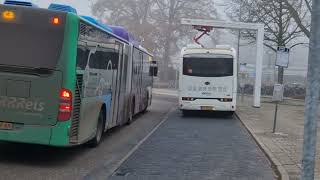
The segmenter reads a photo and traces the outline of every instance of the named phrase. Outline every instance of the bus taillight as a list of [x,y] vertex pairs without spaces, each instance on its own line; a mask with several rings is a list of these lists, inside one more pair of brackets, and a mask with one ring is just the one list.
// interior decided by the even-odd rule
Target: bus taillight
[[69,90],[65,89],[61,89],[60,94],[60,101],[59,108],[58,121],[66,121],[70,119],[71,118],[72,106],[72,92]]

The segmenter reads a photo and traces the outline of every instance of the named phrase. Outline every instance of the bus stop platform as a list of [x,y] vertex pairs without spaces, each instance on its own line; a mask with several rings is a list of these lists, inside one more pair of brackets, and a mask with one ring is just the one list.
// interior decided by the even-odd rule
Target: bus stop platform
[[[238,105],[237,114],[243,123],[268,155],[281,173],[282,179],[298,180],[301,179],[302,156],[303,144],[304,122],[304,100],[291,99],[287,99],[279,104],[278,117],[276,128],[276,133],[272,133],[274,120],[275,108],[275,104],[271,102],[271,97],[267,98],[263,98],[261,108],[255,108],[251,106],[252,98],[251,96],[243,96],[245,97],[238,100]],[[320,179],[320,133],[317,140],[317,153],[315,173],[315,179]],[[320,131],[320,122],[317,130]]]
[[234,117],[214,114],[192,115],[184,118],[178,110],[177,110],[169,114],[168,118],[136,151],[131,154],[113,174],[109,179],[114,180],[191,180],[199,179],[204,180],[234,180],[268,180],[275,179],[275,175],[268,160],[244,127],[239,120]]

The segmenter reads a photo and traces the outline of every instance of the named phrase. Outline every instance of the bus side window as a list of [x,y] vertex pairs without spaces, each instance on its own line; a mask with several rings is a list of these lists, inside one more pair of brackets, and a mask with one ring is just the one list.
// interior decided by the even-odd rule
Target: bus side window
[[[100,48],[98,48],[96,52],[93,54],[91,56],[89,63],[89,67],[94,69],[115,70],[118,68],[118,62],[119,54],[116,52],[114,52],[114,49]],[[109,61],[111,61],[112,64],[108,66]]]
[[142,74],[143,66],[143,54],[144,53],[140,52],[140,56],[139,67],[139,74]]
[[110,55],[113,67],[113,70],[118,69],[119,57],[119,52],[110,52]]
[[77,49],[77,70],[85,70],[85,66],[86,67],[89,54],[89,50],[82,46],[79,46]]
[[101,53],[100,51],[96,51],[93,55],[92,53],[90,59],[89,63],[89,67],[93,69],[103,69],[102,65],[103,63],[102,64],[103,59],[101,59]]
[[134,56],[133,54],[134,61],[133,59],[134,67],[134,74],[139,74],[139,67],[140,57],[141,59],[139,51],[136,49],[134,49]]
[[115,51],[114,53],[114,49],[109,48],[105,48],[102,52],[101,50],[101,68],[107,70],[116,70],[118,65],[118,55]]

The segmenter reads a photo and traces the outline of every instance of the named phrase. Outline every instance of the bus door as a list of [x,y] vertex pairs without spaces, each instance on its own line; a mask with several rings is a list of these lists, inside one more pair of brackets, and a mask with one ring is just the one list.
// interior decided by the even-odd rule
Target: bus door
[[101,43],[98,49],[99,57],[99,61],[101,66],[99,87],[98,89],[102,95],[101,97],[106,106],[106,127],[109,127],[110,124],[112,124],[112,114],[111,110],[112,102],[112,89],[113,79],[114,73],[113,60],[117,55],[115,52],[114,47],[114,43],[112,44],[105,43],[105,44]]
[[132,85],[131,83],[132,89],[132,94],[134,97],[134,104],[132,101],[130,106],[133,106],[134,110],[133,115],[139,110],[139,76],[139,67],[140,55],[140,51],[138,49],[134,48],[133,53],[133,57],[132,74]]
[[123,115],[124,117],[123,107],[122,109],[124,102],[124,94],[122,94],[123,90],[123,84],[124,78],[123,80],[124,72],[124,66],[123,68],[124,62],[124,52],[123,54],[124,49],[123,44],[117,42],[116,45],[119,46],[119,58],[118,71],[117,88],[117,112],[116,110],[117,115],[116,124],[119,125],[123,122]]
[[118,119],[119,100],[120,82],[121,70],[121,66],[122,56],[119,54],[122,54],[123,49],[122,45],[118,42],[115,42],[115,52],[116,56],[113,59],[113,72],[112,93],[112,120],[111,127],[114,127],[118,125],[117,121]]
[[139,113],[143,108],[143,95],[144,91],[143,86],[143,76],[142,78],[143,74],[143,53],[141,52],[140,51],[139,67],[139,83],[138,87],[139,91]]
[[127,119],[127,111],[126,107],[128,96],[126,91],[127,86],[128,64],[128,49],[127,47],[123,47],[123,45],[122,44],[120,50],[122,49],[122,51],[120,51],[120,56],[121,61],[118,62],[122,62],[120,64],[121,68],[120,85],[119,100],[118,119],[118,124],[122,124],[126,123]]
[[91,135],[93,131],[96,127],[96,123],[95,122],[98,118],[100,110],[100,109],[97,108],[97,97],[101,95],[100,94],[97,90],[99,86],[100,78],[99,58],[97,55],[97,50],[98,44],[96,43],[88,42],[87,47],[90,52],[88,58],[88,62],[86,66],[84,71],[83,84],[84,89],[83,90],[83,95],[84,97],[82,101],[83,113],[81,113],[82,117],[81,116],[80,126],[79,141],[83,140]]

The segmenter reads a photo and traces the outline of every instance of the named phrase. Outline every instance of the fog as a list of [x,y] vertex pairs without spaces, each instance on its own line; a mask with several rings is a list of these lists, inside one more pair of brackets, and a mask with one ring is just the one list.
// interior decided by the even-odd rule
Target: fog
[[[58,3],[67,4],[72,6],[77,9],[78,13],[82,15],[93,15],[92,10],[92,5],[96,0],[92,1],[86,0],[31,0],[33,2],[41,7],[46,8],[51,3]],[[291,50],[289,69],[297,69],[302,70],[305,75],[307,67],[308,51],[308,47],[304,46],[298,46]],[[246,63],[255,64],[255,44],[247,45],[246,41],[242,40],[240,50],[240,63]],[[218,41],[213,44],[228,44],[236,48],[237,46],[237,37],[228,30],[222,30],[219,34],[215,33],[210,33],[214,36],[219,35]],[[226,9],[229,1],[219,0],[218,1],[214,1],[217,13],[217,19],[230,21],[226,14]],[[266,65],[274,63],[275,55],[269,56],[272,54],[269,49],[265,46],[265,52],[264,65]],[[212,46],[212,38],[205,37],[201,42],[208,46]],[[172,56],[171,61],[178,60]],[[180,54],[177,50],[176,55]],[[189,42],[185,41],[185,42],[186,45]],[[101,19],[101,16],[96,18]],[[202,17],[205,19],[208,17]],[[196,34],[196,32],[193,33]]]
[[59,3],[63,4],[70,5],[77,9],[78,13],[82,15],[92,15],[90,5],[90,1],[86,0],[32,0],[30,1],[36,4],[42,8],[46,8],[48,7],[50,3]]

